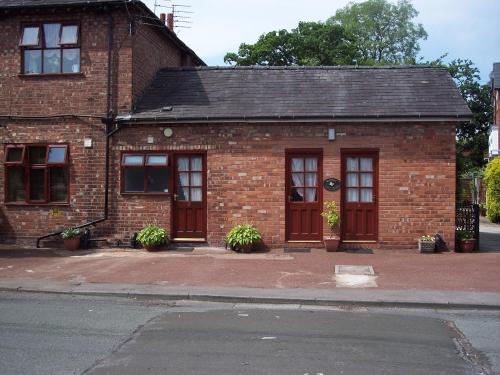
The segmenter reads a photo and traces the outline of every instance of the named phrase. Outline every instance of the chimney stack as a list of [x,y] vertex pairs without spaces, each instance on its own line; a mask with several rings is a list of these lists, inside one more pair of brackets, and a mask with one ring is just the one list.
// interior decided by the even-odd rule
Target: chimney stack
[[166,21],[166,14],[164,13],[160,13],[160,19],[164,24]]
[[172,13],[168,13],[166,17],[166,22],[167,28],[171,30],[172,31],[174,31],[174,14]]

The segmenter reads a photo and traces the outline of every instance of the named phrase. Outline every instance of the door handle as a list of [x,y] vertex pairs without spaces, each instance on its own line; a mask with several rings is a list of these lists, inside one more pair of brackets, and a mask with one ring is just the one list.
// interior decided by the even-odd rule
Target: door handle
[[178,195],[179,194],[173,194],[173,200],[176,201],[177,201]]

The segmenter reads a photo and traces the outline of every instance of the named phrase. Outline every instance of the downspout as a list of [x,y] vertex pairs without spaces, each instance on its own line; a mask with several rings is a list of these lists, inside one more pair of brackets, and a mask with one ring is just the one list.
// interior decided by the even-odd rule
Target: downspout
[[[111,136],[122,129],[118,126],[111,130],[111,126],[114,122],[114,117],[112,107],[112,102],[113,98],[112,91],[112,64],[113,42],[114,19],[110,10],[108,16],[108,54],[107,89],[107,94],[106,117],[101,118],[102,123],[105,125],[105,134],[106,138],[105,149],[105,184],[104,207],[104,217],[73,227],[78,229],[94,225],[107,220],[109,211],[108,207],[109,203],[109,178],[110,140]],[[62,234],[62,231],[58,231],[37,238],[36,244],[36,248],[40,248],[40,241],[46,238]]]

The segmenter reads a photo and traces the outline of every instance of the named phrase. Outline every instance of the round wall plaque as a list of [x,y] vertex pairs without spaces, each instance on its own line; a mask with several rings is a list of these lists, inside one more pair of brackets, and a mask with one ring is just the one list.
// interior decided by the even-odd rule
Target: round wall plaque
[[170,128],[165,128],[163,132],[165,137],[169,138],[170,137],[172,136],[173,132],[174,131]]
[[335,191],[341,188],[341,182],[339,179],[333,178],[327,178],[329,179],[325,179],[323,183],[324,188],[329,191]]

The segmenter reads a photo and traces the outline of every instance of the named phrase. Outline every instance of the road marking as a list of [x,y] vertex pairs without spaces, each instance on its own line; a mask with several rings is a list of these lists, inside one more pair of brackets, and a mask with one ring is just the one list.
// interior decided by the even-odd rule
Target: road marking
[[261,338],[263,340],[273,340],[277,338],[273,336],[266,336]]
[[243,317],[247,317],[250,315],[246,314],[240,314],[242,313],[238,314],[238,316]]

